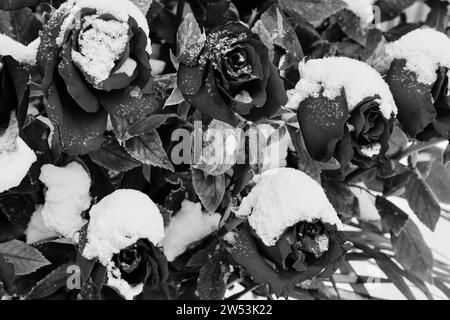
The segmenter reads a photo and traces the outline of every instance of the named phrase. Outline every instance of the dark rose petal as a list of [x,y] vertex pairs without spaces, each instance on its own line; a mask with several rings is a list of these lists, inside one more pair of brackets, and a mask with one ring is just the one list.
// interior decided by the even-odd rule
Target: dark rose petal
[[230,125],[237,126],[238,120],[233,114],[220,95],[215,84],[215,78],[213,70],[210,69],[202,87],[200,89],[195,95],[187,95],[186,98],[189,103],[195,107],[200,111],[205,114],[211,117],[230,124]]
[[272,292],[278,296],[285,296],[300,282],[311,278],[321,272],[323,267],[316,266],[308,269],[306,272],[302,273],[275,270],[265,259],[258,250],[254,239],[246,225],[241,230],[239,230],[236,242],[231,250],[232,258],[239,264],[245,268],[257,283],[268,284],[271,292]]
[[152,80],[150,62],[150,57],[146,50],[147,46],[147,36],[143,30],[139,27],[135,28],[134,26],[137,25],[134,19],[130,18],[129,22],[133,31],[134,35],[131,40],[131,48],[130,57],[134,59],[137,63],[139,71],[138,75],[137,80],[138,85],[142,88],[146,87],[150,80],[151,82]]
[[49,91],[47,111],[51,120],[56,122],[60,131],[62,145],[65,152],[71,155],[85,154],[91,151],[98,150],[103,142],[103,134],[106,130],[107,114],[102,108],[96,113],[88,113],[82,110],[69,95],[66,90],[64,82],[60,79],[56,79],[55,83],[51,87]]
[[267,94],[267,98],[266,102],[263,107],[257,107],[253,108],[249,114],[244,117],[250,121],[256,121],[261,119],[265,117],[269,117],[276,113],[280,108],[280,106],[287,104],[287,97],[283,81],[279,76],[277,68],[273,65],[270,65],[270,75],[267,84],[266,90]]
[[435,103],[435,108],[445,110],[450,110],[450,93],[448,88],[449,84],[449,80],[447,75],[448,69],[446,68],[440,67],[437,72],[438,78],[432,90],[432,95],[434,99]]
[[393,95],[398,109],[398,118],[401,123],[407,132],[411,137],[415,137],[420,133],[431,123],[436,119],[437,114],[431,98],[431,86],[418,82],[416,73],[409,71],[405,68],[406,62],[404,59],[395,59],[392,64],[388,73],[385,79],[388,84]]
[[127,87],[135,80],[138,74],[138,68],[136,68],[136,69],[131,77],[124,73],[121,73],[111,74],[108,79],[103,81],[97,85],[98,89],[102,89],[103,90],[108,91],[126,88]]
[[328,161],[334,156],[337,144],[344,138],[344,128],[349,114],[345,92],[342,88],[341,94],[332,100],[325,98],[321,92],[317,98],[309,97],[301,102],[297,114],[301,131],[304,137],[306,146],[313,159],[320,161]]
[[78,105],[85,111],[89,113],[94,113],[99,111],[101,107],[97,99],[94,94],[90,91],[85,82],[80,75],[78,70],[72,62],[71,52],[71,48],[70,43],[64,45],[62,53],[63,59],[59,65],[58,69],[60,75],[64,81],[68,92]]
[[341,168],[345,168],[347,164],[349,164],[354,158],[355,153],[354,152],[354,147],[353,147],[351,135],[347,128],[344,128],[344,135],[342,139],[338,142],[336,146],[335,157],[339,162],[341,164]]

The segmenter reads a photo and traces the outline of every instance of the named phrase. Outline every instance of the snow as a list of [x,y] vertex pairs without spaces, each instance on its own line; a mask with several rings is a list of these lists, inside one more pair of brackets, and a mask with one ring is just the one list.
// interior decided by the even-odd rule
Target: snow
[[155,245],[159,243],[164,237],[164,232],[163,219],[159,210],[155,203],[146,195],[139,191],[128,189],[119,189],[104,198],[90,209],[90,220],[87,232],[87,243],[83,252],[84,256],[89,259],[98,258],[103,265],[107,266],[112,259],[113,255],[134,244],[140,239],[147,239]]
[[374,144],[367,146],[363,146],[361,149],[361,153],[367,157],[371,158],[375,156],[380,154],[381,149],[381,145],[378,143],[374,143]]
[[130,77],[132,76],[137,66],[137,64],[135,60],[131,58],[128,58],[118,70],[116,70],[115,74],[125,73],[128,77]]
[[364,183],[357,183],[357,187],[350,187],[350,189],[357,198],[359,203],[360,213],[359,218],[363,221],[367,222],[371,222],[380,221],[381,218],[375,205],[375,197],[371,195],[363,189],[367,189]]
[[29,244],[40,242],[45,240],[53,238],[58,237],[58,235],[55,231],[51,229],[46,225],[42,216],[43,205],[38,205],[34,213],[32,214],[31,219],[25,231],[26,237],[26,242]]
[[64,237],[77,241],[78,232],[86,221],[82,218],[81,214],[90,207],[91,201],[89,191],[91,183],[90,177],[82,165],[76,162],[72,162],[64,167],[60,167],[50,164],[42,166],[39,179],[46,185],[47,189],[45,193],[45,202],[41,213],[46,226]]
[[[146,34],[148,36],[150,32],[146,18],[137,6],[130,1],[126,0],[69,0],[57,10],[60,12],[67,12],[68,14],[61,28],[61,31],[57,39],[58,45],[62,45],[66,31],[74,26],[73,22],[82,8],[91,8],[96,9],[98,15],[109,14],[113,16],[118,20],[122,22],[128,23],[129,16],[130,17],[134,18],[138,25]],[[148,37],[147,42],[147,46],[146,50],[150,55],[152,51],[150,39]]]
[[221,218],[221,214],[209,214],[202,211],[201,203],[195,203],[184,199],[180,210],[172,219],[165,231],[165,236],[161,243],[165,255],[170,263],[172,261],[178,256],[185,252],[188,247],[192,244],[203,239],[218,229],[219,223]]
[[290,168],[281,168],[279,169],[271,169],[254,178],[256,184],[247,197],[243,198],[240,206],[236,213],[237,216],[242,217],[248,216],[248,220],[250,225],[263,242],[268,246],[273,246],[286,229],[301,221],[312,222],[316,220],[320,220],[324,223],[336,225],[338,229],[342,229],[343,225],[339,219],[336,212],[327,198],[322,188],[317,182],[301,171]]
[[20,63],[23,64],[33,65],[36,64],[37,54],[37,47],[39,43],[39,40],[32,42],[28,47],[3,34],[0,34],[0,56],[10,56]]
[[120,294],[127,300],[133,300],[134,297],[138,295],[143,291],[144,285],[143,283],[135,286],[130,285],[127,281],[121,278],[121,274],[120,270],[115,266],[113,262],[109,262],[107,266],[107,285],[115,290]]
[[253,100],[248,91],[244,90],[243,90],[235,96],[234,99],[239,102],[244,103],[251,103],[252,101]]
[[19,186],[21,182],[28,172],[31,166],[37,159],[36,155],[20,137],[17,137],[15,143],[15,149],[9,151],[4,149],[5,146],[0,146],[0,193],[15,187]]
[[437,77],[436,72],[439,66],[450,68],[450,40],[446,34],[427,28],[413,30],[398,40],[388,45],[386,49],[386,60],[390,62],[394,59],[406,59],[406,69],[413,72],[417,75],[419,82],[426,84],[431,85],[436,81]]
[[374,0],[342,0],[348,5],[348,9],[354,13],[354,14],[360,18],[361,22],[361,24],[366,26],[374,20],[374,16],[372,4],[376,1]]
[[[79,52],[72,50],[72,59],[78,65],[89,75],[94,79],[97,84],[107,79],[110,75],[117,61],[125,50],[129,40],[128,33],[128,24],[125,22],[120,22],[112,20],[107,21],[100,19],[94,19],[84,24],[84,28],[89,27],[86,31],[80,33],[79,40]],[[132,62],[125,61],[123,67],[126,73],[130,73],[130,67],[135,66],[131,71],[131,76],[137,64],[134,60],[130,59]]]
[[345,90],[349,111],[351,111],[361,102],[368,97],[372,97],[376,95],[380,96],[380,110],[386,119],[390,119],[392,113],[397,114],[397,108],[388,86],[379,73],[367,64],[356,60],[345,57],[330,57],[321,59],[312,59],[306,62],[302,61],[299,65],[300,79],[295,88],[295,92],[290,98],[286,107],[293,110],[298,109],[300,103],[308,97],[313,97],[317,98],[322,89],[324,89],[323,94],[326,98],[333,100],[341,94],[342,87]]

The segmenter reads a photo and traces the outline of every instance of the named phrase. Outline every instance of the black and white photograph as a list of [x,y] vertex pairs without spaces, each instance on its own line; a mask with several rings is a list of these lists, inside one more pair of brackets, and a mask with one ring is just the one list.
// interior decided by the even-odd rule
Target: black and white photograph
[[19,311],[21,300],[113,300],[132,305],[145,300],[141,307],[178,318],[227,318],[280,316],[284,307],[320,312],[321,304],[309,309],[305,301],[356,300],[450,300],[450,0],[0,0],[0,304]]

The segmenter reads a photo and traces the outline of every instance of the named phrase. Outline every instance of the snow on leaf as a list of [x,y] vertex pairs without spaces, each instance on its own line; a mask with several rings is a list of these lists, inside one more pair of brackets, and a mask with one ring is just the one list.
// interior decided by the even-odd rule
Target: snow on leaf
[[205,34],[201,30],[193,14],[189,13],[185,17],[178,30],[177,35],[177,54],[178,56],[182,53],[186,51],[193,45],[205,40]]
[[51,263],[35,248],[21,241],[17,240],[12,240],[5,243],[0,243],[0,253],[6,261],[14,265],[15,275],[26,275],[31,273]]
[[26,296],[25,299],[29,300],[40,299],[44,298],[54,293],[59,289],[66,286],[67,280],[71,273],[68,272],[68,268],[73,264],[68,263],[60,266],[51,272],[38,282]]

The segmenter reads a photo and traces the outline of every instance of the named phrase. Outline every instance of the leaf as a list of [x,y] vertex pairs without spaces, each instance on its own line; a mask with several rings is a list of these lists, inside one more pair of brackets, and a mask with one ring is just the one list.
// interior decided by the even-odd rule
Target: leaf
[[300,1],[296,0],[280,0],[279,3],[281,8],[284,10],[296,20],[300,21],[305,20],[315,27],[319,26],[328,18],[343,9],[347,7],[347,5],[344,1],[338,0],[304,0]]
[[407,136],[402,130],[399,126],[398,124],[394,124],[393,129],[389,142],[389,148],[387,152],[387,155],[392,156],[403,150],[407,145],[409,141],[408,137]]
[[410,178],[406,186],[406,197],[408,201],[409,205],[414,213],[418,216],[419,220],[425,224],[430,230],[434,231],[441,214],[441,209],[439,204],[433,192],[423,179],[419,177],[416,173],[412,173]]
[[358,199],[355,195],[347,186],[340,182],[337,178],[330,175],[326,175],[322,174],[322,186],[330,202],[338,214],[339,214],[346,218],[351,218],[359,215],[359,203]]
[[68,273],[68,269],[72,264],[68,263],[60,266],[54,270],[37,283],[32,289],[24,298],[28,300],[41,299],[51,295],[61,288],[66,286],[68,277],[72,274]]
[[21,241],[13,240],[8,242],[0,244],[0,253],[4,258],[8,262],[14,265],[15,275],[26,275],[31,273],[45,266],[51,264],[38,250],[31,246]]
[[276,5],[272,5],[269,9],[264,12],[261,17],[261,21],[264,27],[268,32],[274,45],[281,47],[285,51],[286,55],[279,67],[282,70],[297,64],[304,57],[301,45],[294,29],[282,11]]
[[189,12],[184,18],[183,22],[180,25],[177,32],[177,56],[186,51],[192,46],[202,41],[205,36],[202,32],[193,14]]
[[409,217],[406,213],[384,197],[377,196],[375,203],[376,207],[378,210],[383,220],[386,224],[391,232],[395,235],[399,235],[402,230],[409,219]]
[[127,140],[134,137],[139,136],[145,135],[152,132],[157,129],[166,122],[166,120],[172,117],[178,117],[178,114],[156,114],[150,115],[135,122],[130,126],[128,127],[124,136],[123,140]]
[[381,22],[393,19],[394,18],[401,14],[403,10],[407,8],[416,2],[418,0],[378,0],[374,5],[379,7],[381,11]]
[[38,4],[39,4],[40,0],[0,0],[0,10],[4,10],[6,11],[11,10],[15,10],[30,6],[34,6]]
[[319,162],[312,159],[307,150],[304,141],[302,134],[299,130],[291,126],[287,126],[290,135],[297,154],[298,169],[304,172],[317,181],[320,181],[320,171]]
[[229,266],[222,248],[220,248],[208,256],[209,260],[201,267],[197,283],[197,293],[201,300],[223,300],[225,295],[227,282],[230,270]]
[[350,38],[358,43],[362,46],[365,46],[367,42],[368,28],[362,27],[361,20],[356,14],[347,9],[345,9],[337,13],[336,17],[337,19],[337,23],[342,31]]
[[206,176],[202,170],[196,169],[192,169],[192,180],[194,189],[196,193],[200,199],[203,205],[209,213],[215,213],[222,201],[225,193],[226,186],[225,175],[223,174],[216,176]]
[[112,171],[121,172],[126,172],[141,165],[141,163],[130,156],[126,151],[114,138],[107,137],[99,150],[89,153],[89,156],[93,162],[102,167]]
[[[8,292],[9,292],[13,289],[13,285],[15,276],[14,271],[14,266],[6,261],[0,253],[0,284],[2,284],[4,289]],[[1,300],[1,295],[0,298]]]
[[180,89],[176,86],[172,91],[170,96],[169,97],[165,102],[164,107],[168,106],[177,105],[181,103],[185,100]]
[[154,131],[147,134],[127,140],[125,143],[125,149],[136,159],[143,163],[143,164],[150,165],[167,169],[173,172],[174,168],[167,155],[163,147],[162,142],[159,135],[156,131]]
[[432,162],[431,170],[427,176],[425,180],[429,187],[432,189],[438,200],[438,201],[446,204],[450,204],[450,168],[445,168],[439,158],[438,160]]
[[427,246],[419,229],[411,220],[408,220],[400,234],[397,236],[393,235],[391,240],[393,245],[396,258],[405,269],[422,280],[432,283],[433,279],[432,277],[433,269],[433,257],[431,249]]
[[19,227],[23,232],[27,227],[29,222],[32,215],[35,210],[35,205],[30,195],[9,194],[8,196],[0,197],[0,213],[4,214],[12,224]]
[[429,27],[445,33],[447,27],[448,19],[448,2],[439,0],[431,0],[432,4],[431,6],[431,10],[426,19],[425,24]]

